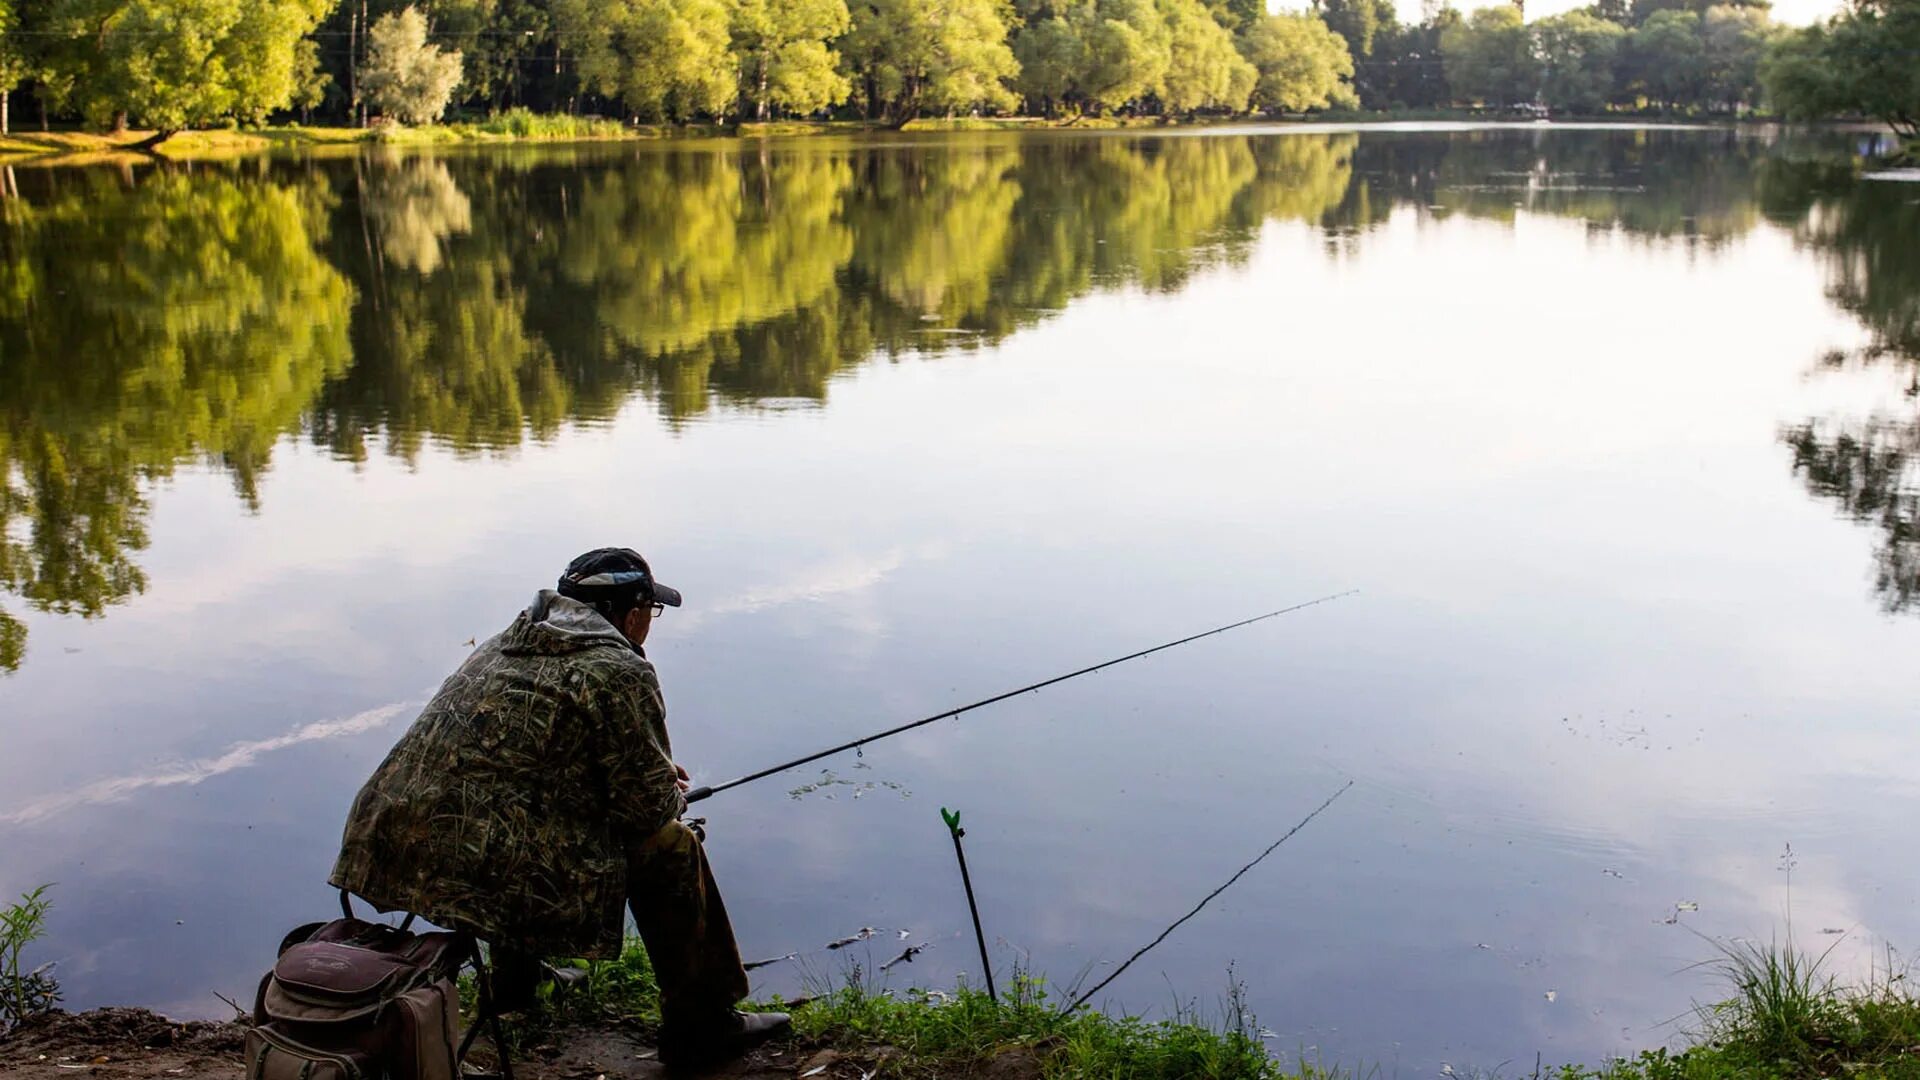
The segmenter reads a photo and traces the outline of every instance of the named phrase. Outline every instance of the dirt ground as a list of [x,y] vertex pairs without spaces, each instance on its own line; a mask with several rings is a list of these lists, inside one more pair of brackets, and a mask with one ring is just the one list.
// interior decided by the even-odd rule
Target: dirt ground
[[[57,1013],[32,1022],[0,1039],[0,1078],[15,1080],[71,1080],[82,1076],[108,1080],[185,1080],[241,1080],[244,1027],[238,1023],[174,1022],[142,1008],[106,1008],[79,1014]],[[571,1028],[553,1032],[545,1041],[522,1050],[514,1061],[516,1080],[606,1080],[665,1077],[668,1072],[655,1060],[653,1048],[633,1035],[618,1030]],[[772,1044],[726,1066],[698,1075],[726,1080],[783,1080],[806,1072],[821,1080],[860,1077],[873,1067],[874,1055],[861,1055],[862,1061],[830,1051]],[[474,1057],[490,1067],[489,1045],[483,1037]]]
[[[0,1038],[0,1080],[75,1080],[81,1076],[106,1080],[241,1080],[244,1071],[242,1049],[245,1029],[239,1023],[174,1022],[143,1008],[106,1008],[79,1014],[54,1013]],[[652,1045],[621,1029],[561,1028],[515,1056],[515,1080],[653,1080],[671,1075],[656,1061]],[[792,1044],[771,1044],[722,1067],[694,1075],[721,1080],[869,1080],[891,1054],[887,1047],[844,1052]],[[980,1080],[1037,1080],[1040,1062],[1028,1052],[1004,1053],[971,1074]],[[490,1068],[489,1044],[483,1037],[475,1054],[477,1064]]]

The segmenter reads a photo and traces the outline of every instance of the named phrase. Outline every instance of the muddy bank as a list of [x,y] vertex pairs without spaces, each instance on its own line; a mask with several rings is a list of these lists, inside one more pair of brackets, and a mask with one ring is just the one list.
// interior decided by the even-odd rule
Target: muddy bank
[[[239,1080],[243,1075],[244,1023],[175,1022],[143,1008],[106,1008],[78,1014],[59,1012],[37,1019],[0,1038],[0,1077],[42,1080],[83,1077],[167,1080]],[[514,1060],[515,1076],[524,1080],[608,1080],[666,1077],[649,1040],[637,1029],[577,1026],[555,1029],[517,1052]],[[781,1080],[802,1075],[821,1080],[867,1077],[896,1055],[888,1048],[833,1049],[794,1040],[770,1045],[725,1066],[693,1075],[731,1080]],[[972,1073],[995,1080],[1038,1080],[1041,1062],[1028,1051],[1002,1053]],[[473,1056],[476,1066],[492,1067],[484,1038]]]

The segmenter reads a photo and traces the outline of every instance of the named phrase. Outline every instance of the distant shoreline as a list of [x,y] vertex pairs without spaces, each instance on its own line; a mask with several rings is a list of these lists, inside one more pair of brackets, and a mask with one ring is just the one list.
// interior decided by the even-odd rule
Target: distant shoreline
[[[1538,120],[1470,110],[1422,110],[1395,112],[1337,112],[1252,118],[1243,116],[1172,119],[1161,117],[1068,118],[1008,117],[915,120],[901,128],[870,121],[784,121],[730,125],[631,125],[603,118],[537,117],[516,124],[513,113],[479,122],[458,122],[418,127],[383,126],[367,128],[279,125],[256,129],[208,129],[181,131],[150,149],[141,148],[155,132],[18,131],[0,138],[0,164],[56,159],[73,164],[150,157],[191,160],[374,145],[399,147],[546,144],[875,134],[1052,130],[1063,131],[1153,130],[1249,127],[1265,124],[1358,125],[1430,122],[1549,128],[1555,124],[1765,126],[1782,123],[1776,119],[1602,114]],[[1880,125],[1822,122],[1803,126],[1881,130]]]

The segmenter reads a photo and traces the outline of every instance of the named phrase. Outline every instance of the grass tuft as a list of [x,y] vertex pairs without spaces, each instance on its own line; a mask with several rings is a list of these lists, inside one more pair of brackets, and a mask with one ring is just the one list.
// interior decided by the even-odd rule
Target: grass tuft
[[43,885],[22,895],[19,902],[0,908],[0,1035],[23,1022],[52,1010],[62,997],[59,988],[50,973],[52,965],[46,964],[32,970],[24,970],[23,954],[26,948],[44,934],[47,914],[52,904],[45,894],[51,886]]

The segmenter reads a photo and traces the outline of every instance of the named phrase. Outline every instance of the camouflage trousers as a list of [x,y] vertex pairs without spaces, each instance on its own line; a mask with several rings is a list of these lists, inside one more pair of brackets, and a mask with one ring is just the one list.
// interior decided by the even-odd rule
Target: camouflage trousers
[[749,986],[729,919],[699,837],[687,825],[675,820],[651,836],[628,848],[629,876],[628,902],[660,988],[663,1026],[698,1026],[712,1022],[748,995]]
[[[749,986],[726,910],[699,837],[686,825],[676,820],[648,838],[628,846],[628,904],[644,944],[659,988],[663,1024],[696,1028],[712,1023],[747,995]],[[530,1004],[540,968],[538,958],[497,948],[494,955],[496,993],[504,1009]]]

